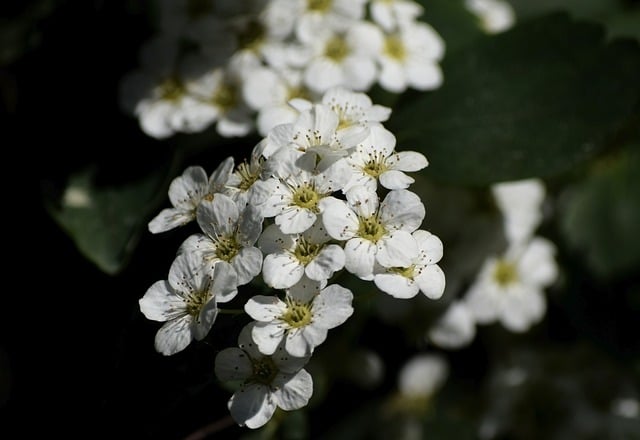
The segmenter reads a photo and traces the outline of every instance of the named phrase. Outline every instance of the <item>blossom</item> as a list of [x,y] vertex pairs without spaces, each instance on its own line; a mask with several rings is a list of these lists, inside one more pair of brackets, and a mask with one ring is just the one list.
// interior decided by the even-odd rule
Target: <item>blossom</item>
[[515,332],[523,332],[542,318],[546,310],[546,299],[542,291],[556,280],[558,271],[554,257],[555,247],[550,241],[540,237],[535,237],[527,243],[510,247],[504,255],[498,258],[490,256],[484,264],[478,276],[463,299],[478,323],[484,324],[499,321],[508,329]]
[[238,285],[245,285],[260,273],[262,262],[262,253],[254,245],[262,230],[262,219],[257,210],[250,206],[240,209],[231,198],[223,194],[218,194],[211,200],[204,200],[200,205],[197,211],[197,221],[204,234],[195,234],[187,238],[181,246],[180,253],[194,253],[200,256],[204,265],[208,265],[212,271],[219,264],[230,266],[230,270],[236,274]]
[[328,279],[337,271],[343,268],[345,263],[345,258],[343,248],[336,244],[328,244],[330,238],[323,227],[321,221],[317,221],[309,229],[299,234],[284,234],[277,225],[270,225],[265,229],[258,242],[259,247],[266,256],[263,263],[263,278],[266,284],[274,288],[281,289],[288,288],[294,285],[305,275],[312,280],[319,281],[324,281]]
[[465,7],[478,17],[482,29],[489,33],[497,33],[502,32],[512,27],[515,21],[515,13],[512,7],[507,1],[499,0],[465,0]]
[[427,339],[437,346],[447,349],[453,349],[462,347],[467,345],[474,339],[476,332],[476,323],[472,313],[464,301],[458,300],[454,300],[448,307],[446,311],[430,328],[427,333]]
[[425,230],[417,230],[412,234],[418,247],[419,253],[414,257],[409,265],[405,266],[382,268],[378,266],[375,271],[374,282],[379,289],[396,298],[412,298],[420,291],[431,299],[437,299],[442,296],[445,286],[445,277],[444,273],[437,263],[442,258],[443,250],[443,245],[438,237]]
[[419,398],[428,399],[443,385],[447,378],[449,369],[446,360],[441,356],[433,354],[421,354],[411,357],[402,367],[398,376],[398,387],[401,395],[405,397],[414,399]]
[[370,5],[370,13],[373,21],[382,27],[386,31],[393,31],[407,23],[414,21],[423,13],[423,7],[418,3],[412,0],[371,0]]
[[237,295],[237,281],[234,273],[221,265],[211,274],[203,269],[198,259],[192,253],[177,256],[170,268],[168,280],[156,281],[139,301],[140,309],[147,319],[166,323],[157,331],[155,338],[155,349],[165,355],[172,355],[186,348],[193,339],[201,340],[209,333],[218,313],[217,303],[223,303],[231,300]]
[[241,330],[238,339],[239,348],[232,347],[222,350],[215,359],[215,373],[220,381],[242,381],[241,385],[228,401],[228,407],[233,418],[241,426],[246,426],[253,429],[261,427],[270,420],[277,407],[288,411],[304,407],[311,397],[313,390],[313,381],[311,376],[303,367],[308,361],[308,357],[294,357],[287,354],[281,345],[272,356],[266,356],[259,352],[252,339],[251,335],[254,324],[250,323]]
[[216,193],[223,191],[228,180],[233,166],[233,158],[230,157],[221,162],[209,179],[201,166],[193,166],[186,168],[182,175],[175,178],[170,184],[168,193],[170,201],[174,208],[165,208],[153,219],[148,224],[149,231],[155,234],[167,231],[186,224],[196,218],[196,211],[201,202],[207,198],[213,198]]
[[395,152],[396,138],[392,133],[380,125],[375,125],[370,128],[369,136],[357,146],[356,150],[346,159],[353,171],[353,176],[344,189],[357,185],[364,185],[372,191],[376,191],[378,179],[382,186],[388,189],[407,189],[414,179],[406,175],[404,171],[411,172],[418,171],[429,165],[426,157],[420,153],[412,151]]
[[364,18],[365,10],[364,6],[367,0],[298,0],[298,4],[302,7],[296,11],[299,15],[295,31],[297,38],[303,42],[308,43],[314,40],[318,34],[328,29],[335,31],[344,31],[356,20]]
[[417,195],[403,189],[390,191],[380,204],[377,194],[362,186],[355,186],[346,192],[347,202],[333,197],[327,197],[319,202],[323,223],[328,234],[336,240],[345,241],[345,268],[363,280],[372,280],[374,276],[374,265],[377,263],[384,267],[409,267],[418,256],[419,250],[415,238],[410,234],[420,226],[425,214],[425,208]]
[[287,290],[284,301],[275,296],[254,296],[245,305],[245,310],[251,317],[257,321],[252,331],[252,336],[261,353],[269,355],[274,353],[280,343],[284,341],[284,348],[290,355],[300,357],[310,355],[316,346],[320,345],[326,339],[328,330],[338,326],[345,322],[353,313],[352,301],[353,295],[350,290],[336,284],[330,285],[320,290],[321,283],[304,280]]

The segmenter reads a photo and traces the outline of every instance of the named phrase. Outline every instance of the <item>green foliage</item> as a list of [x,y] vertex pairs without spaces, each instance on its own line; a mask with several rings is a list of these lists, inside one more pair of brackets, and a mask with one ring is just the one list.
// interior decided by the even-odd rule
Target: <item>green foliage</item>
[[49,212],[56,221],[72,238],[80,252],[89,260],[106,273],[114,275],[124,268],[136,246],[144,227],[144,222],[151,210],[156,208],[159,197],[165,198],[166,187],[162,173],[156,172],[148,175],[134,182],[117,187],[104,187],[96,185],[93,171],[85,170],[70,177],[62,199],[57,206],[49,199],[48,204]]
[[423,151],[430,161],[429,175],[439,181],[470,185],[481,185],[536,176],[545,178],[565,172],[591,158],[604,149],[609,135],[629,120],[640,97],[640,47],[628,41],[605,44],[603,29],[597,25],[573,21],[565,14],[555,14],[522,23],[503,34],[482,37],[444,59],[445,83],[439,90],[399,101],[388,126],[398,135],[401,147]]

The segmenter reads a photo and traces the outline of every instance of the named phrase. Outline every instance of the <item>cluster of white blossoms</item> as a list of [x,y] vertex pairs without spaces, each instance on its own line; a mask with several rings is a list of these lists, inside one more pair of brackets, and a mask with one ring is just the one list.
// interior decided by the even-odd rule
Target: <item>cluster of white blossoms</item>
[[462,299],[455,300],[444,314],[428,332],[428,338],[435,344],[444,348],[456,348],[466,345],[474,338],[477,324],[499,323],[512,332],[524,332],[543,318],[546,310],[546,298],[543,291],[553,284],[558,276],[558,267],[555,259],[556,247],[547,239],[534,234],[543,219],[542,209],[546,191],[543,183],[538,178],[518,181],[498,183],[490,188],[496,204],[502,215],[507,247],[501,255],[492,255],[487,258],[476,277]]
[[139,69],[129,74],[122,82],[122,106],[138,118],[142,131],[155,138],[166,138],[178,132],[189,133],[199,132],[214,124],[218,133],[224,137],[244,136],[256,129],[264,137],[274,126],[297,119],[297,111],[288,104],[297,97],[316,102],[329,88],[341,86],[354,91],[367,91],[375,84],[397,94],[409,88],[428,91],[442,84],[442,73],[438,63],[444,55],[444,42],[429,24],[417,20],[424,10],[413,0],[266,0],[246,2],[233,0],[158,0],[159,33],[141,49]]
[[150,232],[159,233],[196,221],[201,231],[184,239],[166,279],[153,284],[139,302],[141,311],[148,319],[165,322],[154,338],[157,351],[170,356],[208,335],[220,311],[219,305],[235,299],[243,291],[250,291],[255,277],[272,289],[273,295],[255,295],[243,299],[245,313],[252,319],[238,337],[239,347],[223,349],[216,358],[215,372],[220,381],[239,381],[241,385],[228,402],[231,415],[240,424],[254,429],[267,423],[276,409],[291,410],[305,406],[312,394],[312,377],[303,369],[316,347],[324,342],[330,330],[344,323],[353,314],[353,292],[333,282],[341,271],[374,283],[382,291],[396,298],[411,298],[421,292],[429,298],[438,299],[445,289],[445,276],[438,263],[443,253],[442,241],[421,227],[426,211],[419,197],[408,189],[415,180],[405,173],[423,170],[429,163],[420,152],[396,151],[395,136],[383,126],[392,110],[372,103],[368,95],[338,87],[327,90],[317,102],[295,100],[296,119],[274,126],[255,147],[249,160],[236,165],[233,156],[223,161],[210,176],[199,166],[189,167],[169,185],[170,208],[162,210],[149,224]]

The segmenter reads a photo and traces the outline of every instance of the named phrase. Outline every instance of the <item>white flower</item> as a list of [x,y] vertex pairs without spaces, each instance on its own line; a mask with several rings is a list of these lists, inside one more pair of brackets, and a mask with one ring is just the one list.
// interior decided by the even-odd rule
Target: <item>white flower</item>
[[488,33],[499,33],[511,28],[515,21],[515,12],[508,2],[501,0],[465,0],[465,7],[480,19],[480,27]]
[[205,200],[201,203],[197,211],[197,221],[204,234],[195,234],[186,239],[179,252],[198,254],[202,259],[202,264],[209,265],[212,271],[219,264],[230,266],[232,271],[237,274],[238,286],[249,283],[254,277],[260,273],[262,262],[262,254],[258,248],[253,246],[262,231],[262,218],[254,208],[249,206],[241,210],[231,198],[223,194],[217,194],[211,201]]
[[460,301],[456,300],[449,305],[446,311],[433,325],[428,331],[427,338],[437,346],[446,349],[453,349],[460,348],[467,345],[474,339],[476,332],[476,324],[473,316],[464,301]]
[[370,127],[369,135],[346,160],[353,170],[352,178],[345,188],[345,191],[356,185],[364,185],[372,191],[376,191],[378,179],[382,186],[388,189],[407,189],[415,180],[407,175],[403,172],[414,172],[425,168],[428,164],[426,157],[420,153],[412,151],[395,152],[396,139],[393,134],[380,125]]
[[263,279],[268,286],[278,289],[284,289],[293,286],[305,275],[312,280],[321,281],[327,280],[337,271],[343,268],[345,263],[344,251],[339,245],[327,243],[330,239],[319,220],[302,234],[284,234],[277,225],[271,225],[265,229],[258,242],[259,247],[266,256],[263,263]]
[[370,7],[370,11],[373,21],[380,25],[386,31],[392,31],[403,26],[406,23],[416,20],[423,12],[423,7],[418,3],[412,0],[371,0]]
[[298,0],[298,4],[302,7],[295,11],[300,15],[297,21],[296,30],[296,36],[303,42],[308,43],[313,41],[320,33],[324,32],[328,29],[332,31],[345,31],[354,20],[359,20],[363,18],[365,13],[365,4],[367,0]]
[[330,236],[336,240],[345,241],[345,269],[362,279],[371,281],[374,277],[374,264],[378,263],[384,267],[409,267],[418,256],[419,250],[415,238],[410,234],[420,226],[425,214],[425,208],[417,195],[403,189],[390,191],[381,204],[376,194],[361,186],[355,186],[346,193],[347,202],[331,197],[324,198],[319,204],[325,228]]
[[397,267],[376,267],[374,278],[374,282],[379,289],[396,298],[412,298],[420,291],[430,299],[437,299],[442,296],[445,286],[445,276],[442,270],[436,263],[443,257],[443,246],[441,240],[436,236],[425,230],[417,230],[412,234],[417,244],[419,252],[409,265]]
[[149,231],[155,234],[167,231],[186,224],[196,218],[196,211],[203,199],[213,198],[215,194],[223,191],[233,168],[233,158],[229,157],[222,162],[208,179],[204,169],[199,166],[188,167],[183,173],[172,181],[169,187],[168,195],[173,208],[165,208],[153,219],[148,224]]
[[237,282],[235,274],[222,266],[214,271],[213,276],[202,268],[200,261],[191,254],[178,255],[171,266],[168,280],[158,281],[151,286],[139,301],[140,309],[147,319],[166,323],[157,331],[155,339],[155,349],[165,355],[172,355],[186,348],[193,339],[201,340],[209,333],[218,313],[217,303],[228,302],[237,295]]
[[335,284],[320,290],[320,283],[304,280],[288,290],[283,301],[275,296],[255,296],[245,303],[245,310],[251,317],[257,321],[252,331],[252,336],[261,353],[269,355],[275,352],[280,343],[284,341],[285,350],[293,356],[300,357],[310,355],[316,346],[320,345],[326,339],[328,330],[337,327],[346,321],[353,313],[352,301],[353,295],[350,290]]
[[510,244],[522,243],[530,239],[536,229],[542,220],[542,206],[545,196],[545,188],[543,182],[538,179],[528,179],[518,181],[506,182],[495,184],[490,188],[497,205],[503,216],[504,220],[505,234]]
[[270,194],[271,188],[267,181],[263,180],[262,176],[264,169],[264,158],[262,154],[264,143],[260,142],[254,148],[251,155],[250,160],[239,163],[229,178],[224,192],[231,197],[240,208],[249,205],[257,208],[265,202]]
[[491,257],[484,264],[476,280],[469,289],[464,300],[478,323],[485,324],[498,320],[508,329],[515,332],[523,332],[542,318],[546,310],[546,299],[542,291],[557,279],[558,268],[554,258],[555,246],[547,240],[536,236],[531,241],[521,246],[513,246],[500,258]]
[[377,69],[375,59],[376,53],[381,44],[381,36],[378,28],[366,21],[359,21],[351,24],[346,32],[325,32],[316,36],[312,45],[314,54],[313,58],[307,63],[304,73],[304,83],[310,89],[316,92],[321,93],[335,86],[343,86],[351,90],[360,91],[368,90],[377,79]]
[[[298,153],[292,150],[283,149],[270,158],[269,163],[279,167],[276,178],[271,180],[272,193],[262,206],[262,215],[267,218],[275,216],[275,222],[282,232],[289,234],[302,233],[311,227],[316,221],[319,211],[319,203],[334,192],[341,189],[349,178],[349,170],[345,167],[332,166],[327,173],[313,173],[297,167],[296,163],[303,159]],[[311,156],[305,158],[313,160]]]
[[385,34],[383,44],[379,51],[378,60],[381,67],[378,81],[383,88],[395,93],[401,93],[408,87],[412,87],[418,90],[429,90],[437,88],[441,85],[443,78],[442,72],[438,63],[444,53],[444,42],[430,25],[420,22],[415,22],[410,24],[406,24],[393,33]]
[[246,426],[253,429],[261,427],[269,421],[278,407],[286,411],[298,409],[306,406],[313,392],[313,381],[311,375],[302,368],[308,361],[308,357],[298,358],[288,355],[281,345],[272,356],[265,356],[258,351],[251,338],[253,323],[243,328],[238,338],[239,348],[226,348],[217,355],[215,362],[215,373],[220,381],[244,381],[240,387],[227,402],[232,418],[241,426]]
[[421,354],[413,357],[404,364],[399,373],[398,386],[400,392],[402,396],[410,398],[429,398],[443,385],[447,378],[448,374],[448,365],[446,361],[441,355]]
[[312,171],[324,171],[340,159],[348,155],[368,134],[368,130],[348,130],[338,131],[340,121],[340,117],[331,107],[321,104],[315,104],[310,108],[302,111],[294,123],[275,126],[267,135],[264,153],[265,157],[269,158],[277,151],[283,148],[293,149],[311,156],[315,165],[317,156],[320,160]]

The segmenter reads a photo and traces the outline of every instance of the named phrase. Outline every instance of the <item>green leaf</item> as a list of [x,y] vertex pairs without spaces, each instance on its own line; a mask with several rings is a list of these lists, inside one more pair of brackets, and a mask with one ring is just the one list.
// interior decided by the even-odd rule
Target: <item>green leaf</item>
[[400,100],[388,124],[403,148],[421,150],[432,163],[426,172],[435,180],[457,184],[484,185],[499,181],[514,180],[535,176],[546,177],[565,172],[600,152],[606,144],[607,136],[627,123],[640,99],[640,47],[633,41],[619,41],[606,45],[602,28],[594,24],[574,22],[565,14],[555,14],[520,24],[503,34],[482,37],[448,57],[443,61],[444,85],[434,92],[408,96]]
[[103,271],[112,275],[116,274],[124,268],[140,237],[145,228],[147,217],[152,209],[157,206],[159,195],[166,196],[164,189],[164,175],[160,172],[152,173],[134,182],[117,187],[102,187],[95,184],[94,174],[93,170],[86,170],[71,176],[59,206],[55,206],[50,200],[47,204],[50,214],[72,239],[80,252]]
[[463,0],[423,0],[419,1],[424,8],[424,13],[419,19],[428,23],[437,31],[444,40],[446,45],[446,52],[450,53],[454,52],[485,33],[480,29],[478,19],[464,6]]
[[640,175],[637,170],[640,166],[640,145],[636,145],[629,151],[625,151],[621,155],[598,164],[593,173],[584,183],[569,190],[566,204],[562,205],[561,216],[561,226],[569,245],[584,258],[597,275],[607,277],[630,274],[640,266],[640,243],[638,234],[640,222]]
[[575,17],[594,19],[621,9],[621,2],[618,0],[538,0],[534,1],[528,0],[509,0],[519,19],[545,14],[552,11],[562,10],[566,11]]

